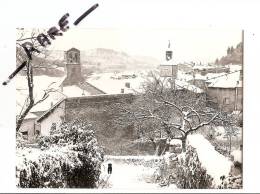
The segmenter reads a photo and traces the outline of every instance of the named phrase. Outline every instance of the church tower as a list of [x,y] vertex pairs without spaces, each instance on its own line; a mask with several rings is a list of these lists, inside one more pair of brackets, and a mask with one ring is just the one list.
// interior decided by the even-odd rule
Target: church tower
[[166,51],[166,61],[172,61],[173,57],[172,54],[173,56],[173,52],[170,47],[171,47],[171,44],[169,40],[168,45],[168,47]]
[[175,81],[177,78],[178,69],[178,65],[174,63],[173,58],[173,52],[171,48],[171,44],[169,40],[168,45],[168,46],[165,53],[165,59],[163,61],[160,65],[160,76],[162,77],[166,77],[170,78],[171,86],[173,88],[175,88]]
[[67,51],[65,51],[64,56],[66,63],[66,74],[67,74],[65,79],[62,84],[64,86],[70,85],[74,85],[79,83],[83,81],[84,80],[81,74],[81,70],[80,55],[80,50],[79,50],[75,48],[72,48]]

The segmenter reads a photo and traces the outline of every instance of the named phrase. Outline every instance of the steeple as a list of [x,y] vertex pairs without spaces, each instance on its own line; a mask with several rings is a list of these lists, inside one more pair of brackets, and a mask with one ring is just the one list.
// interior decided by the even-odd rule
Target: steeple
[[172,55],[173,53],[170,47],[171,47],[171,44],[169,39],[168,41],[168,47],[166,51],[166,61],[168,61],[172,60]]

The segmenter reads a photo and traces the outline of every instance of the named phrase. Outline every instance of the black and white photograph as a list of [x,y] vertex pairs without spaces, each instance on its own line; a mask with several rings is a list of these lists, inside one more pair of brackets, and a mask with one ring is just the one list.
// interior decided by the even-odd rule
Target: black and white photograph
[[[40,44],[48,39],[39,38],[39,34],[48,33],[48,29],[35,29],[17,28],[16,62],[18,66],[27,60],[26,65],[14,78],[16,86],[16,117],[17,145],[16,149],[17,159],[16,171],[17,187],[26,188],[84,188],[107,189],[151,189],[169,191],[176,189],[239,189],[243,187],[242,173],[243,95],[243,30],[231,30],[125,29],[88,29],[78,28],[64,33],[64,37],[59,39],[47,48]],[[24,47],[33,50],[32,58],[28,60]]]
[[[257,81],[251,83],[258,70],[250,70],[253,56],[257,56],[257,50],[249,46],[258,38],[258,34],[244,26],[246,19],[237,19],[250,16],[234,16],[233,3],[206,3],[202,4],[183,2],[135,1],[129,1],[125,4],[116,0],[105,1],[101,0],[80,1],[80,0],[51,4],[47,2],[40,7],[33,3],[18,2],[16,12],[21,16],[16,18],[12,32],[6,32],[5,36],[1,35],[0,48],[2,63],[10,66],[0,71],[1,84],[0,115],[1,145],[0,184],[6,192],[61,192],[148,193],[212,192],[243,192],[258,189],[252,187],[257,181],[251,173],[257,171],[259,161],[258,148],[257,111],[250,111],[257,106],[257,91]],[[242,10],[244,4],[238,2],[237,13]],[[7,19],[5,25],[9,25]]]

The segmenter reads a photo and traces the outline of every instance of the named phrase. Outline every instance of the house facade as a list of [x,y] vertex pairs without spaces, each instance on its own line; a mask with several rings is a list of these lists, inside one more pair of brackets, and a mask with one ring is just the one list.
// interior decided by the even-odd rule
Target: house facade
[[207,92],[209,99],[218,104],[219,108],[225,111],[231,112],[234,111],[242,111],[243,109],[243,91],[242,87],[227,88],[221,87],[208,87]]
[[235,111],[240,111],[240,113],[243,109],[243,91],[242,78],[243,78],[242,74],[242,70],[234,73],[227,74],[216,78],[217,79],[212,79],[210,83],[208,83],[207,90],[207,95],[210,100],[218,105],[220,109],[230,112]]

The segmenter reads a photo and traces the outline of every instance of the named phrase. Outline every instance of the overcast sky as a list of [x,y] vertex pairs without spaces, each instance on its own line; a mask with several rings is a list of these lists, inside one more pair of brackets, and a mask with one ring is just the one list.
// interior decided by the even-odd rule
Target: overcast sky
[[[30,11],[24,11],[27,5],[33,5],[37,7],[33,0],[27,0],[26,3],[23,1],[18,1],[15,7],[20,7],[16,11],[17,16],[15,21],[17,27],[46,27],[47,29],[57,24],[61,16],[68,12],[70,14],[69,19],[69,25],[71,29],[65,33],[63,37],[58,37],[53,43],[54,49],[65,50],[71,47],[76,47],[81,50],[97,48],[109,48],[126,52],[131,55],[141,55],[152,56],[160,59],[164,58],[164,51],[167,46],[169,40],[171,40],[174,53],[174,60],[178,62],[187,61],[200,61],[204,62],[213,61],[218,57],[225,55],[228,46],[234,46],[241,41],[241,23],[245,23],[243,17],[238,20],[234,18],[230,8],[236,4],[236,13],[242,12],[245,6],[237,1],[222,1],[218,0],[214,1],[202,0],[200,2],[183,0],[179,1],[174,1],[166,0],[162,1],[118,0],[86,0],[62,1],[63,2],[47,0],[45,4],[41,4],[41,11],[38,9],[30,9]],[[88,16],[76,28],[72,24],[77,18],[95,3],[99,3],[99,7],[92,13]],[[258,11],[256,7],[252,6],[251,10],[255,9]]]
[[83,50],[98,48],[107,48],[125,52],[131,55],[137,55],[152,56],[161,60],[164,58],[164,53],[168,45],[168,40],[171,40],[171,45],[174,55],[174,60],[177,62],[188,61],[194,61],[211,62],[220,57],[226,54],[226,50],[228,46],[236,46],[242,39],[242,31],[238,30],[220,30],[198,29],[157,29],[153,28],[139,29],[136,28],[128,29],[105,28],[101,29],[74,28],[65,33],[63,37],[58,37],[53,43],[50,49],[66,50],[73,47]]

